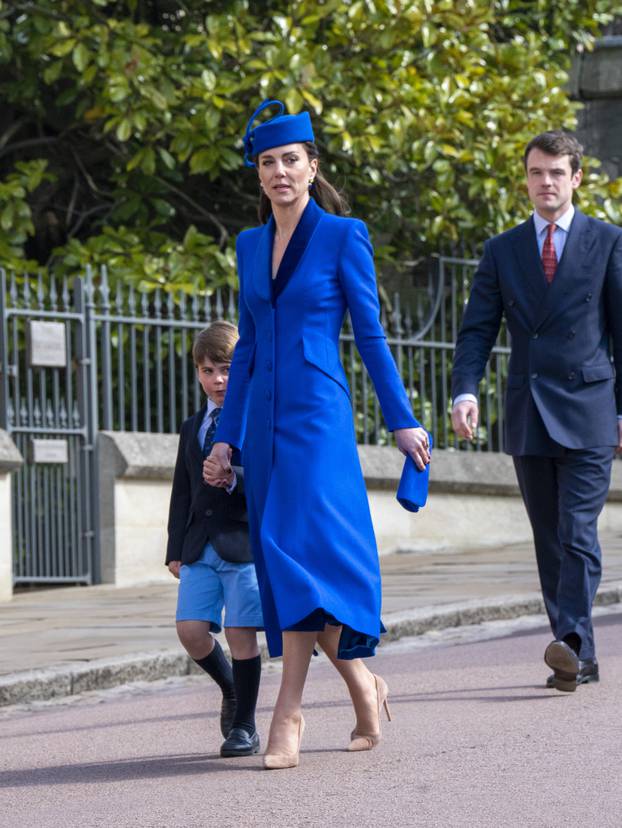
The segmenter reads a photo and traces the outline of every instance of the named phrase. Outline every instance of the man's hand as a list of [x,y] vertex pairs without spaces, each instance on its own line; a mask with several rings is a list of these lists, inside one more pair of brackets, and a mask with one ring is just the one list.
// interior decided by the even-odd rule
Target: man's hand
[[169,571],[175,578],[179,579],[180,575],[179,573],[182,562],[180,561],[169,561],[168,566]]
[[406,455],[410,455],[418,468],[422,471],[430,462],[431,458],[428,433],[424,428],[414,428],[396,429],[394,432],[397,446],[402,453]]
[[215,443],[208,458],[206,458],[203,464],[203,479],[208,485],[223,487],[230,485],[233,479],[233,472],[230,462],[232,454],[232,448],[226,443]]
[[477,403],[469,400],[465,400],[454,406],[451,416],[453,430],[458,436],[468,440],[473,440],[474,438],[478,423],[478,407]]
[[616,449],[616,453],[621,454],[622,454],[622,419],[618,419],[618,445]]

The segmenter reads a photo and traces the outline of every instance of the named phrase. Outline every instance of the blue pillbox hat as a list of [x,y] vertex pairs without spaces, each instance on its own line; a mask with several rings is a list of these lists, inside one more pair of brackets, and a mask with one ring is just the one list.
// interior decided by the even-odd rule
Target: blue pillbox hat
[[[309,113],[304,111],[296,115],[285,115],[285,105],[280,100],[265,100],[254,112],[248,123],[244,137],[245,165],[249,167],[254,167],[253,157],[268,149],[292,143],[313,142],[314,136]],[[271,106],[279,106],[279,113],[270,119],[261,123],[253,129],[253,124],[262,111]]]
[[[430,466],[427,464],[423,470],[418,469],[411,457],[407,456],[405,461],[396,497],[398,501],[407,511],[416,512],[425,505],[428,493],[429,476]],[[431,453],[433,442],[432,435],[429,433],[429,441],[430,451]]]

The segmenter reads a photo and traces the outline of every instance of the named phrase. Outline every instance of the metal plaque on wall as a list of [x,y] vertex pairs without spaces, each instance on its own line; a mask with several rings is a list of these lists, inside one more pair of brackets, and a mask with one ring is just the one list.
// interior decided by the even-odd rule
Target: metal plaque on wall
[[31,441],[31,462],[38,464],[64,464],[68,463],[68,441],[65,439],[41,439],[33,438]]
[[28,325],[28,349],[29,363],[31,367],[66,367],[66,335],[64,323],[58,322],[39,321],[29,320]]

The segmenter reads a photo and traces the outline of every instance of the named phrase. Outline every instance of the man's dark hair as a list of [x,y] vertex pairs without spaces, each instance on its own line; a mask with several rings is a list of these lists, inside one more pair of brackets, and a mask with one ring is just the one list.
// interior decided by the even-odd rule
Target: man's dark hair
[[583,147],[572,134],[559,130],[542,132],[532,139],[528,144],[524,153],[524,165],[526,170],[528,157],[531,150],[536,148],[547,154],[554,156],[568,155],[571,169],[573,175],[580,169],[583,152]]
[[195,337],[192,350],[193,361],[198,368],[206,358],[215,364],[231,362],[234,349],[238,339],[238,332],[236,326],[224,320],[220,320],[213,323],[207,328],[200,331]]

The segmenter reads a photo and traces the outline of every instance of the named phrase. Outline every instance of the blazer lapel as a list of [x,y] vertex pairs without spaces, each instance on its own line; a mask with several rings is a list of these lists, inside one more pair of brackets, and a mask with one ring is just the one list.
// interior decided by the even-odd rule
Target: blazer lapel
[[272,282],[272,298],[273,304],[286,286],[296,270],[304,254],[324,211],[317,205],[313,198],[311,198],[301,217],[289,242],[280,264],[276,277]]
[[253,267],[253,282],[255,290],[260,297],[269,301],[271,298],[271,284],[272,256],[275,226],[274,219],[272,215],[269,220],[262,229],[260,239],[255,252]]
[[517,259],[526,284],[533,297],[533,307],[539,308],[543,300],[548,288],[538,249],[535,227],[532,217],[517,228],[512,240],[514,252]]
[[202,455],[202,448],[199,442],[198,436],[200,427],[204,419],[207,407],[207,403],[205,403],[200,410],[194,416],[194,421],[192,426],[191,439],[191,444],[189,449],[193,463],[196,460],[200,468],[202,465],[203,458]]
[[560,303],[572,275],[579,270],[593,241],[589,221],[584,214],[576,210],[569,232],[561,259],[558,264],[553,280],[547,289],[544,299],[538,309],[535,319],[536,328],[541,326]]

